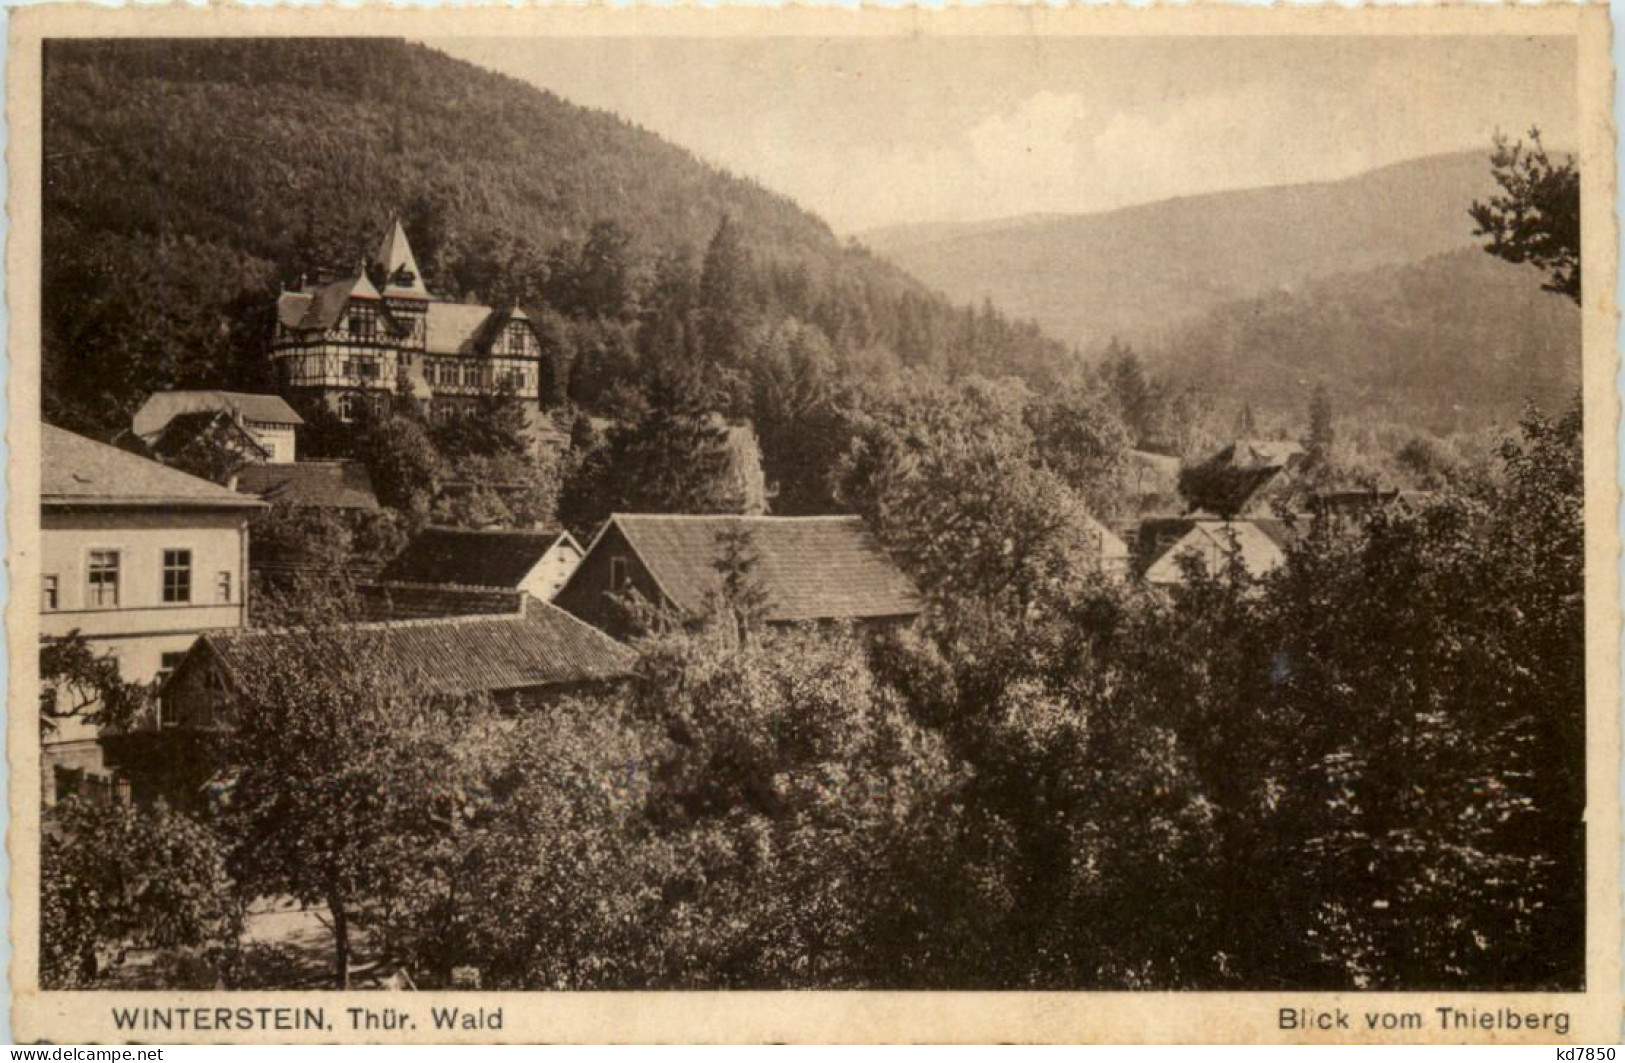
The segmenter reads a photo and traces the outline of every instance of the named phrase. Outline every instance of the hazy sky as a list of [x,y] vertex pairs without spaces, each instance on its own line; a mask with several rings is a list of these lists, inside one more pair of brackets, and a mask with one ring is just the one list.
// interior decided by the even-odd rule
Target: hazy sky
[[607,109],[816,210],[842,233],[904,222],[978,220],[1025,213],[1094,211],[1204,191],[1336,178],[1404,159],[1460,149],[1486,149],[1496,128],[1517,134],[1538,123],[1552,146],[1574,146],[1577,118],[1574,42],[1568,38],[832,38],[705,39],[642,38],[437,39],[435,47],[544,87],[575,103]]

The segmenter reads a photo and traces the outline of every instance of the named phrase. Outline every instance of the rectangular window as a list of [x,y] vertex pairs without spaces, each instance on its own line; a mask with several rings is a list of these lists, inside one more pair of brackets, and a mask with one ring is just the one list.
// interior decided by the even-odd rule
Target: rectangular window
[[376,380],[379,376],[379,366],[377,358],[367,357],[352,357],[345,360],[345,375],[352,379],[367,381]]
[[178,668],[185,657],[187,650],[166,652],[161,655],[161,665],[155,677],[155,683],[161,685]]
[[192,551],[184,549],[163,550],[163,576],[162,599],[165,603],[185,603],[191,601],[191,581]]
[[120,556],[117,550],[93,550],[88,554],[87,573],[87,602],[90,607],[116,607],[119,603]]
[[232,573],[228,571],[222,571],[217,574],[217,602],[225,604],[229,604],[232,600]]
[[349,328],[351,335],[360,338],[370,339],[375,335],[377,324],[377,312],[375,307],[363,305],[352,305],[350,309]]
[[41,606],[42,610],[48,612],[57,610],[60,606],[59,593],[59,577],[55,573],[42,575],[42,593]]
[[609,562],[610,590],[615,593],[620,593],[630,585],[630,568],[627,559],[619,557],[612,557]]

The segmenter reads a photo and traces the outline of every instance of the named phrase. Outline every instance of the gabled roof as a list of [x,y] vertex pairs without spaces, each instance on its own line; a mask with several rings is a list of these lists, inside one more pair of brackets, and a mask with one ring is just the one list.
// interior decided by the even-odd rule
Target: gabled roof
[[425,315],[425,350],[432,354],[475,354],[481,350],[487,322],[493,315],[493,310],[486,306],[438,301],[428,303]]
[[1285,554],[1275,540],[1250,521],[1197,521],[1193,527],[1152,563],[1145,573],[1146,582],[1164,585],[1182,584],[1185,578],[1178,560],[1191,552],[1201,557],[1210,574],[1217,574],[1225,561],[1233,555],[1238,555],[1243,566],[1253,576],[1262,576],[1285,562]]
[[49,507],[72,506],[110,506],[202,508],[254,508],[262,503],[205,480],[51,425],[41,425],[41,504]]
[[[430,295],[424,283],[404,229],[399,220],[393,219],[374,258],[374,264],[382,270],[385,276],[385,297],[429,299]],[[397,275],[403,270],[411,276],[410,282],[397,283]]]
[[[356,275],[331,282],[304,292],[284,292],[278,299],[278,319],[287,328],[301,331],[331,329],[338,323],[351,298],[380,300],[379,293],[362,271]],[[295,319],[302,307],[303,312]]]
[[156,392],[148,397],[132,418],[132,429],[137,435],[149,440],[162,430],[178,415],[203,411],[229,411],[237,414],[249,422],[298,426],[305,423],[287,402],[278,395],[242,393],[218,390],[173,390]]
[[[628,674],[636,661],[633,651],[559,608],[526,596],[521,610],[503,614],[369,622],[347,625],[342,630],[359,638],[389,666],[416,677],[435,692],[452,695],[529,689],[617,678]],[[229,671],[286,660],[311,633],[266,629],[235,629],[204,634],[201,639]]]
[[384,579],[420,583],[454,584],[469,587],[516,588],[555,546],[562,542],[580,552],[580,547],[567,532],[531,530],[475,530],[441,527],[424,528],[383,572]]
[[212,437],[250,460],[265,460],[269,455],[265,448],[235,419],[228,412],[201,410],[177,415],[150,439],[153,454],[165,459],[176,458],[202,439]]
[[379,505],[367,467],[360,461],[307,461],[246,466],[238,473],[237,492],[262,497],[266,502],[326,508],[375,510]]
[[721,555],[718,534],[740,528],[748,529],[757,561],[754,574],[767,596],[765,620],[779,622],[916,615],[921,609],[920,595],[915,587],[856,516],[801,517],[653,515],[615,514],[594,543],[600,542],[610,526],[617,527],[673,605],[694,618],[705,615],[722,579],[715,566]]

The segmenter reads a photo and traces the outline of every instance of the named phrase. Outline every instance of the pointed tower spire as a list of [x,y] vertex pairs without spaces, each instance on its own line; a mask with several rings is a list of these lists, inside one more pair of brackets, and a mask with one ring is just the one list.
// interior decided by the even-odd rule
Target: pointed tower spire
[[429,299],[430,295],[424,283],[404,229],[397,217],[392,222],[375,256],[375,263],[385,275],[385,297]]
[[363,260],[358,266],[358,275],[349,292],[349,298],[380,299],[379,293],[367,276],[366,264]]

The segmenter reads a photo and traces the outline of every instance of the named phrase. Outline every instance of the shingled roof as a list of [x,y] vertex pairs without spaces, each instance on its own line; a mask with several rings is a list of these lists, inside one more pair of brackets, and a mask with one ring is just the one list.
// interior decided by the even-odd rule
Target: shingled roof
[[237,492],[262,498],[267,502],[326,508],[375,510],[379,505],[367,467],[360,462],[335,460],[249,465],[238,471]]
[[263,503],[202,479],[109,445],[98,442],[51,425],[41,425],[41,503],[46,506],[136,506],[200,508],[252,508]]
[[672,604],[692,616],[703,616],[721,585],[719,534],[739,528],[748,529],[757,560],[754,573],[767,596],[765,620],[779,622],[912,616],[921,610],[920,595],[911,580],[901,571],[856,516],[795,517],[655,515],[617,514],[611,518]]
[[471,587],[517,588],[549,551],[562,540],[577,545],[567,532],[552,530],[477,530],[430,526],[419,533],[384,571],[383,579],[408,582],[454,584]]
[[[527,596],[521,611],[500,615],[463,616],[359,623],[343,628],[367,642],[388,666],[414,676],[435,692],[453,695],[522,690],[612,679],[628,674],[636,660],[633,651],[559,608]],[[205,634],[202,639],[229,671],[284,661],[310,633],[268,629],[239,629]]]

